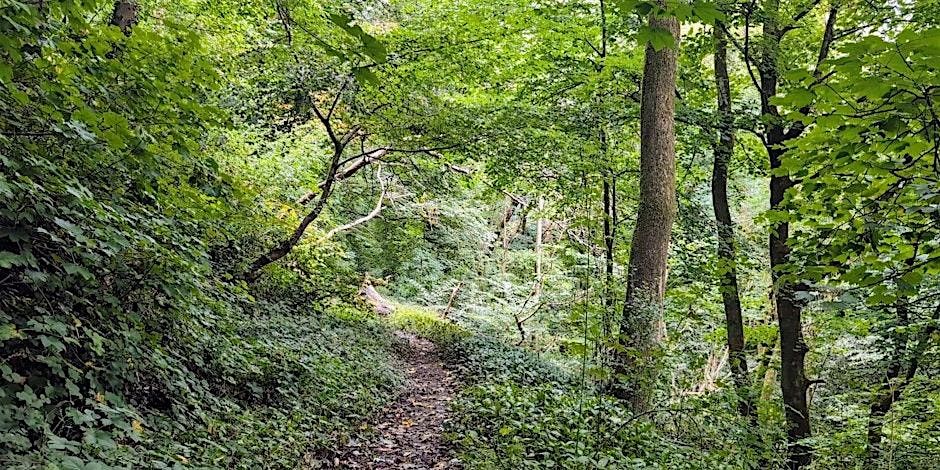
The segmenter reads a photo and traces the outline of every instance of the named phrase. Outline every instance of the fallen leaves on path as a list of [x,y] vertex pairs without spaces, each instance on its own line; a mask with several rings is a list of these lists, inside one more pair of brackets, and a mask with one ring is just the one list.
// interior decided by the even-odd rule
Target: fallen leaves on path
[[[458,460],[452,457],[443,440],[442,435],[448,416],[448,406],[453,397],[455,386],[455,380],[449,371],[443,368],[435,346],[432,342],[408,333],[398,332],[398,336],[410,346],[403,356],[406,362],[407,381],[404,392],[396,401],[384,409],[372,426],[374,433],[363,440],[352,438],[330,463],[333,468],[378,470],[403,469],[427,469],[434,470],[459,468]],[[364,424],[360,429],[368,429],[370,425]]]

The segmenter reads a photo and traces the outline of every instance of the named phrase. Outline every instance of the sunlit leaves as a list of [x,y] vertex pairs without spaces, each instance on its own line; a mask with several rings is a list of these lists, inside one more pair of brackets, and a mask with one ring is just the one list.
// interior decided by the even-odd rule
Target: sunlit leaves
[[[328,18],[332,23],[340,28],[349,35],[359,40],[362,47],[361,52],[376,64],[382,64],[386,62],[388,53],[384,44],[371,35],[365,32],[360,25],[356,24],[352,16],[344,13],[335,13],[328,13]],[[366,82],[375,83],[379,82],[377,76],[365,67],[356,67],[353,69],[356,79],[364,83]],[[332,55],[336,55],[336,50],[331,48]]]
[[676,44],[675,39],[669,31],[662,28],[646,26],[645,25],[640,27],[637,36],[637,41],[640,43],[648,43],[652,46],[654,50],[659,51],[666,48],[675,48]]
[[908,29],[893,39],[877,36],[868,36],[843,48],[849,54],[830,61],[832,78],[825,85],[809,90],[793,89],[779,103],[794,107],[812,104],[817,110],[808,134],[797,143],[797,149],[785,165],[788,171],[804,179],[799,194],[801,216],[830,249],[819,259],[839,259],[846,269],[821,275],[817,279],[831,278],[867,289],[869,306],[888,305],[900,297],[915,296],[926,275],[940,260],[936,255],[940,230],[928,215],[940,200],[923,192],[923,188],[939,184],[932,151],[940,145],[937,121],[933,118],[940,109],[937,105],[936,81],[940,51],[920,38],[936,35],[933,30],[918,32]]

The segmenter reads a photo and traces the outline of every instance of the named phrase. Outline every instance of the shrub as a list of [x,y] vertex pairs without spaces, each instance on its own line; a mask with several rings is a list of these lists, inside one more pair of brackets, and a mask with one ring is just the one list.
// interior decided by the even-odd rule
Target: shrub
[[471,468],[514,468],[681,469],[746,468],[741,461],[736,461],[721,453],[711,455],[696,448],[675,443],[657,430],[650,421],[632,415],[616,400],[590,392],[549,384],[533,386],[520,386],[511,382],[480,384],[464,390],[453,406],[457,416],[451,426],[449,436],[456,445],[463,461]]
[[470,335],[469,331],[442,318],[435,312],[413,306],[397,305],[395,311],[389,317],[389,323],[396,328],[414,333],[430,340],[445,348],[451,347]]

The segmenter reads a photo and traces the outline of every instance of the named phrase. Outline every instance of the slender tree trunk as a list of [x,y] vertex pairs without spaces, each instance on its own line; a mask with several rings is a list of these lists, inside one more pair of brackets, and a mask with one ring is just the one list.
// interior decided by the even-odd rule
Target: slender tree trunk
[[[784,404],[789,444],[788,468],[796,470],[809,465],[812,459],[811,448],[798,442],[811,436],[807,390],[810,384],[805,374],[805,355],[809,350],[802,333],[802,305],[797,299],[796,292],[805,291],[806,287],[788,280],[781,275],[782,268],[789,262],[789,224],[781,221],[771,232],[769,239],[770,262],[774,287],[774,298],[778,318],[781,352],[781,390]],[[770,210],[784,211],[782,204],[785,193],[793,184],[789,176],[780,176],[775,174],[770,179]],[[768,142],[777,142],[768,149],[772,171],[780,167],[783,151],[778,146],[784,141],[772,136],[782,133],[779,126],[773,125],[768,128]]]
[[[598,130],[597,134],[601,160],[605,166],[602,176],[603,180],[602,189],[602,201],[604,214],[603,226],[605,274],[604,281],[604,306],[601,319],[602,333],[602,341],[598,343],[598,348],[601,364],[606,365],[609,358],[608,343],[612,335],[615,303],[614,294],[614,252],[616,232],[616,178],[609,157],[609,144],[608,140],[605,98],[604,94],[598,94],[595,98],[597,109],[600,117],[597,122]],[[594,69],[599,73],[603,72],[606,64],[608,37],[608,31],[606,17],[606,0],[599,0],[599,17],[601,26],[599,58]]]
[[870,405],[870,412],[867,425],[867,449],[866,462],[872,466],[876,465],[880,457],[883,434],[882,429],[885,422],[885,417],[895,401],[899,399],[903,386],[898,381],[902,367],[900,356],[901,351],[896,351],[891,359],[885,375]]
[[452,290],[446,307],[442,315],[443,318],[447,318],[452,309],[452,308],[463,285],[463,281],[459,281]]
[[736,253],[734,241],[734,227],[730,212],[727,192],[728,166],[733,153],[734,142],[733,113],[732,115],[730,84],[727,67],[727,41],[721,25],[717,25],[714,29],[715,46],[714,63],[719,121],[719,137],[714,148],[714,158],[711,185],[713,206],[716,220],[718,244],[717,255],[721,294],[725,313],[729,362],[737,393],[739,413],[743,416],[752,418],[756,417],[749,387],[747,363],[744,350],[745,340],[741,306],[736,271]]
[[498,243],[504,250],[508,248],[508,241],[507,228],[517,208],[518,204],[515,199],[509,196],[506,196],[504,208],[496,224],[493,241],[490,245],[489,250],[494,251]]
[[613,198],[616,196],[612,193],[612,186],[606,175],[603,183],[602,194],[604,214],[603,226],[604,248],[605,267],[604,290],[604,309],[602,321],[602,327],[604,338],[609,338],[611,331],[611,316],[614,303],[613,293],[614,271],[614,231],[612,217]]
[[[773,227],[768,240],[773,288],[773,300],[778,320],[781,356],[780,383],[787,426],[788,444],[787,468],[793,470],[804,468],[812,462],[812,449],[801,441],[811,436],[810,418],[807,391],[812,382],[807,379],[805,368],[805,355],[809,350],[802,333],[802,306],[798,293],[807,291],[807,286],[782,276],[782,271],[789,261],[789,224],[785,220]],[[785,122],[772,100],[777,95],[779,80],[778,53],[783,36],[794,28],[781,27],[779,20],[779,0],[765,0],[762,11],[762,42],[757,63],[761,109],[765,125],[763,137],[771,168],[770,187],[770,210],[785,213],[790,209],[783,206],[786,191],[796,183],[787,175],[779,173],[787,141],[799,136],[805,128],[801,122]],[[820,65],[828,56],[834,40],[838,6],[835,2],[830,7],[814,73],[815,78],[820,79]],[[800,111],[808,115],[812,110],[807,107]],[[753,57],[745,57],[749,61],[753,61]]]
[[650,27],[668,31],[675,39],[676,47],[657,51],[648,43],[646,47],[641,103],[640,188],[637,221],[633,235],[627,278],[626,296],[619,339],[622,350],[614,365],[615,372],[626,379],[614,387],[615,395],[629,402],[636,413],[648,410],[657,378],[656,352],[663,335],[662,317],[667,273],[667,261],[671,236],[671,230],[676,211],[675,150],[675,90],[679,36],[679,26],[676,17],[650,17]]
[[545,208],[544,199],[541,195],[538,202],[538,208],[539,212],[538,216],[535,243],[536,258],[535,265],[535,282],[534,297],[538,303],[541,294],[543,279],[543,244],[544,228],[545,222],[543,216],[544,206]]
[[[810,384],[805,373],[805,356],[808,350],[802,331],[802,305],[797,300],[796,292],[805,290],[804,286],[795,283],[781,275],[783,267],[789,262],[789,224],[785,220],[773,227],[768,239],[774,302],[777,314],[780,339],[781,361],[780,383],[787,427],[788,445],[787,469],[797,470],[809,465],[812,460],[812,449],[799,441],[811,436],[810,420],[807,391]],[[764,10],[762,53],[758,65],[760,76],[761,108],[766,124],[764,140],[771,168],[770,187],[770,211],[787,211],[782,204],[786,192],[794,183],[789,176],[775,171],[781,166],[785,142],[794,136],[788,136],[777,107],[770,102],[777,94],[779,75],[777,57],[783,32],[778,23],[779,0],[767,0]]]
[[338,144],[334,146],[334,150],[320,194],[315,205],[301,221],[290,237],[284,240],[253,262],[243,274],[243,278],[249,282],[255,281],[258,277],[262,268],[286,256],[300,240],[310,224],[317,219],[322,212],[332,192],[336,175],[345,146]]
[[[883,428],[886,416],[896,402],[900,399],[903,392],[913,379],[919,367],[919,362],[931,336],[937,331],[936,322],[940,317],[940,304],[933,313],[933,323],[920,334],[916,347],[908,348],[909,337],[904,333],[895,333],[891,339],[892,349],[890,360],[884,377],[870,404],[870,411],[867,427],[867,441],[868,445],[866,459],[869,466],[874,467],[881,457],[881,445],[883,438]],[[910,313],[905,300],[897,303],[898,324],[903,332],[910,323]],[[901,376],[902,369],[904,368],[905,356],[909,356],[905,375]],[[909,266],[913,264],[915,258],[911,257],[908,263]]]
[[320,193],[314,206],[304,217],[291,235],[252,263],[241,276],[245,281],[252,282],[257,279],[262,268],[286,256],[300,240],[311,223],[317,219],[325,208],[328,201],[333,192],[334,184],[343,177],[347,177],[362,168],[369,162],[387,153],[388,149],[376,149],[361,155],[362,163],[354,163],[342,173],[339,172],[342,158],[346,148],[360,133],[362,127],[358,125],[353,126],[344,134],[337,134],[331,120],[334,112],[342,97],[342,93],[350,81],[345,81],[333,100],[328,110],[321,111],[314,102],[311,109],[323,127],[332,145],[332,155],[323,180],[319,185]]

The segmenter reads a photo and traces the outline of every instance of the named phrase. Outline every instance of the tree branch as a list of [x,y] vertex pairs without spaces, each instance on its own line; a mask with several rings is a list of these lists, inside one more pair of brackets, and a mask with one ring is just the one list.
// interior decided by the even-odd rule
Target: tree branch
[[387,193],[387,184],[382,180],[381,171],[381,164],[377,170],[376,176],[382,188],[379,198],[373,210],[364,216],[348,223],[334,228],[327,232],[321,240],[322,241],[328,240],[338,233],[355,227],[375,218],[381,211],[385,197]]
[[348,86],[351,80],[346,79],[334,98],[334,99],[326,116],[327,120],[331,118],[341,98],[342,94]]
[[798,23],[812,11],[820,2],[820,0],[814,0],[807,5],[793,17],[793,21],[788,25],[783,28],[780,33],[781,38],[784,34],[795,29],[798,27]]
[[[752,59],[749,52],[749,35],[747,22],[745,28],[745,44],[742,46],[728,29],[724,23],[718,22],[717,27],[723,28],[725,35],[735,47],[742,55],[749,76],[753,84],[760,94],[761,92],[761,87],[752,67]],[[745,21],[749,21],[749,16],[748,14]]]

